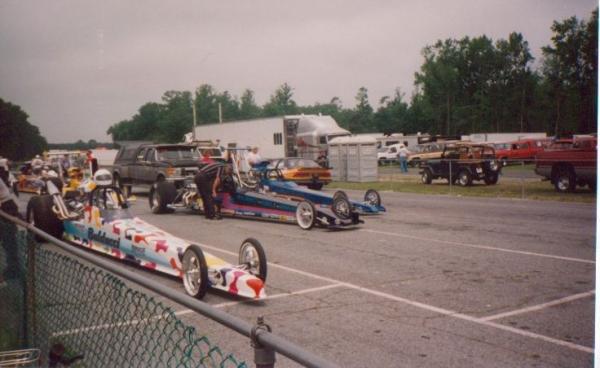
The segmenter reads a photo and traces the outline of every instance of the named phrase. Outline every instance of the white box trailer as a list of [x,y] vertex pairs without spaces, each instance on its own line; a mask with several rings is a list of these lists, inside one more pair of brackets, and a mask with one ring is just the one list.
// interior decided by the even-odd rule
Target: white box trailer
[[336,137],[350,135],[350,132],[340,127],[331,116],[319,115],[288,115],[288,116],[200,125],[195,128],[195,140],[210,140],[218,145],[226,147],[246,148],[255,146],[259,148],[260,155],[264,158],[303,157],[315,159],[321,150],[327,150],[327,142]]

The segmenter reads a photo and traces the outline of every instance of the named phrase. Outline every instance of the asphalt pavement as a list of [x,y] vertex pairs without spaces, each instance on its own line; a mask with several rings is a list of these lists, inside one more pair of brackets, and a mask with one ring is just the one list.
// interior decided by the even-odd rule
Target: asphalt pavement
[[[260,302],[246,301],[210,291],[205,298],[206,302],[252,323],[262,315],[274,332],[343,367],[593,367],[596,205],[541,201],[421,195],[385,192],[380,194],[388,213],[365,217],[365,223],[354,230],[334,231],[319,229],[305,231],[294,225],[227,218],[214,222],[187,211],[164,215],[150,214],[147,197],[140,193],[131,210],[135,215],[176,235],[199,244],[206,250],[231,262],[236,262],[239,245],[249,236],[258,239],[265,248],[269,262],[267,292],[271,298]],[[197,328],[225,351],[232,351],[252,366],[252,352],[247,339],[181,307],[173,305],[180,317]],[[115,261],[158,282],[183,291],[179,281]],[[277,367],[293,367],[298,365],[279,355]],[[351,198],[362,198],[362,192],[347,191]]]

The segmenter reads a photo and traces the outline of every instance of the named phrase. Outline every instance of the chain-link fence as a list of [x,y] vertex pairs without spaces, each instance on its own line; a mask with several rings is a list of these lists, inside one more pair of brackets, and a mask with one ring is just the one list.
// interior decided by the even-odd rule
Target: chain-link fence
[[[254,352],[254,363],[257,368],[274,368],[277,352],[306,367],[333,368],[338,366],[315,355],[281,337],[271,333],[271,329],[259,315],[254,325],[144,277],[90,253],[54,238],[25,222],[0,211],[0,366],[2,366],[2,351],[31,348],[41,351],[40,365],[53,366],[76,364],[85,367],[247,367],[246,363],[238,361],[234,355],[226,353],[195,329],[179,320],[173,311],[150,296],[125,284],[123,279],[176,303],[220,324],[225,328],[247,337]],[[34,235],[50,242],[63,253],[47,249],[46,245],[36,242]],[[9,351],[7,355],[14,356],[14,351]]]
[[408,168],[408,172],[403,172],[398,162],[388,165],[378,166],[378,180],[382,189],[432,194],[439,193],[443,194],[480,195],[519,198],[559,198],[560,193],[575,192],[583,196],[595,196],[596,191],[597,161],[592,159],[580,158],[571,162],[546,160],[543,165],[533,160],[507,160],[503,163],[499,161],[487,159],[483,160],[441,159],[422,161],[417,165]]
[[34,347],[41,350],[42,366],[77,362],[79,366],[118,367],[246,367],[245,363],[237,361],[233,355],[224,352],[193,328],[182,323],[169,308],[140,291],[131,288],[118,278],[103,270],[86,265],[71,257],[46,249],[37,243],[31,234],[0,218],[0,230],[2,247],[0,251],[0,270],[2,277],[0,288],[0,351]]

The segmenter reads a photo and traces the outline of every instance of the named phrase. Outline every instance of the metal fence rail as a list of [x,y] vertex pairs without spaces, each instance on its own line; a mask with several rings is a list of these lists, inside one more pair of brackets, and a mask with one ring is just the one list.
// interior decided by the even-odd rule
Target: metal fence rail
[[[133,282],[205,316],[249,338],[255,353],[256,367],[273,367],[275,362],[275,351],[307,367],[335,367],[335,365],[270,332],[268,327],[260,323],[254,326],[198,300],[158,284],[94,255],[60,241],[24,222],[0,211],[0,271],[5,275],[0,290],[0,351],[31,347],[40,348],[44,365],[82,359],[85,366],[104,366],[152,367],[172,366],[181,367],[246,367],[245,362],[238,362],[234,355],[225,353],[192,327],[187,326],[176,317],[172,310],[144,293],[130,288],[116,275]],[[45,249],[35,241],[34,235],[49,241],[76,258]],[[91,267],[75,259],[80,258],[97,267]]]

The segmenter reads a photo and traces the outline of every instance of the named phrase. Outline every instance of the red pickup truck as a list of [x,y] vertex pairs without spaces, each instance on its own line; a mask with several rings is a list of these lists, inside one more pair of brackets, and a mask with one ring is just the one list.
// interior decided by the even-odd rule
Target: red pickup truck
[[533,161],[538,153],[540,152],[551,143],[551,139],[547,138],[541,139],[524,139],[508,143],[503,143],[495,144],[496,154],[496,158],[505,166],[513,161],[515,162],[526,161]]
[[537,154],[535,172],[546,179],[550,180],[558,192],[570,192],[574,191],[577,185],[582,186],[588,185],[591,190],[596,191],[597,173],[597,137],[583,137],[570,140],[559,140],[549,147]]

